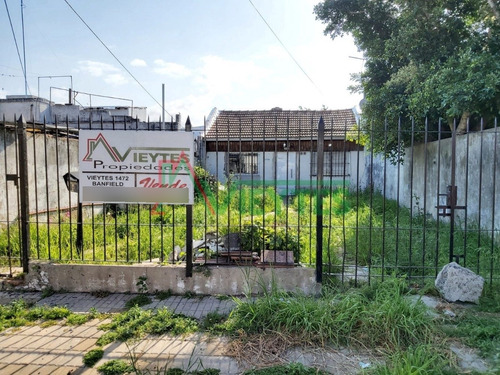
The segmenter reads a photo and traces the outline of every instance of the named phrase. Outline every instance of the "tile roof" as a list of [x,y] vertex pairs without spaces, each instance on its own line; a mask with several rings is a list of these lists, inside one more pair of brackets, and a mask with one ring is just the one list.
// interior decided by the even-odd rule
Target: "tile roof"
[[207,130],[206,138],[210,140],[232,139],[308,139],[317,137],[317,128],[320,117],[323,116],[325,124],[325,137],[344,137],[346,126],[349,130],[357,123],[352,109],[314,111],[308,110],[282,110],[277,108],[272,110],[234,111],[220,111],[212,122]]

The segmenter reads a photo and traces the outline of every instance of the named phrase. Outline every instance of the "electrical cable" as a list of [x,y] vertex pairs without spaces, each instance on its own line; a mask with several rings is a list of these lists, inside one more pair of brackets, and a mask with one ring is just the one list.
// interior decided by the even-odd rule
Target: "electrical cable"
[[4,2],[6,9],[11,28],[11,29],[15,44],[19,60],[19,62],[21,66],[24,78],[26,83],[26,73],[25,66],[23,65],[21,57],[17,40],[13,26],[9,10],[8,5],[6,0],[4,0]]
[[322,96],[323,95],[322,91],[320,89],[312,79],[306,72],[285,45],[280,39],[273,29],[253,3],[252,0],[249,0],[250,3],[261,18],[279,42],[290,57],[295,63],[298,67],[319,92]]
[[[91,32],[106,49],[122,67],[136,82],[160,107],[160,108],[164,109],[163,107],[153,96],[139,81],[125,66],[118,58],[108,47],[99,37],[93,30],[83,19],[67,0],[64,0],[66,3],[75,14]],[[165,111],[169,116],[173,116],[166,110]]]

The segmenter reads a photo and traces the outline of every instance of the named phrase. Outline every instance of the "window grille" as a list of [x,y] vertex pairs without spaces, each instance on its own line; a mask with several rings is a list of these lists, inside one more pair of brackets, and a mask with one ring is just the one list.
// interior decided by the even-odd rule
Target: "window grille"
[[[350,176],[350,171],[349,158],[344,157],[348,155],[342,151],[334,151],[330,152],[324,152],[323,171],[323,176]],[[317,173],[317,153],[312,151],[311,168],[311,175],[316,177]]]
[[228,163],[228,170],[229,174],[258,174],[258,159],[256,153],[230,153]]

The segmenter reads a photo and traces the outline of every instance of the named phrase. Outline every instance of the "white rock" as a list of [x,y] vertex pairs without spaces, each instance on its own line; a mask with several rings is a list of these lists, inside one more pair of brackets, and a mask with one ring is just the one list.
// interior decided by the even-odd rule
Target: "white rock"
[[455,262],[451,262],[443,267],[443,268],[439,273],[435,281],[435,285],[439,292],[442,294],[443,298],[449,302],[454,302],[458,301],[478,303],[484,284],[484,279],[470,270],[461,266]]

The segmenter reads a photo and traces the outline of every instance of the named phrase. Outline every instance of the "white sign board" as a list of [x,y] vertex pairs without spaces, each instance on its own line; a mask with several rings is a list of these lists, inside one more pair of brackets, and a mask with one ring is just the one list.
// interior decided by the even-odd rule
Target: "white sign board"
[[80,130],[79,137],[79,156],[80,174],[79,178],[80,198],[81,202],[106,203],[137,203],[194,204],[194,177],[193,134],[189,132],[129,131],[105,130]]

